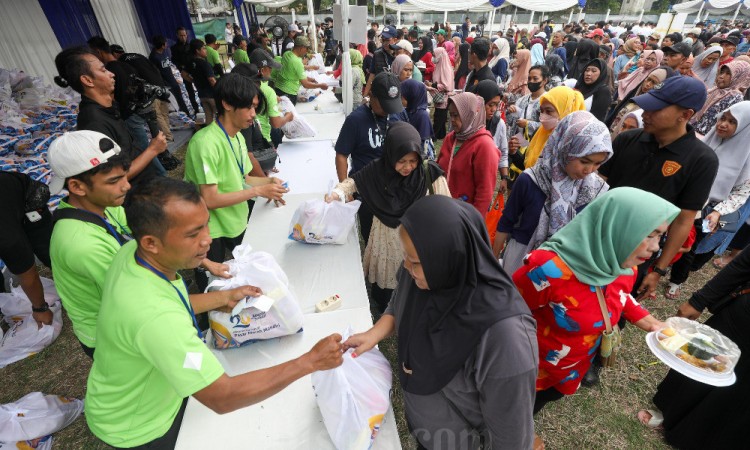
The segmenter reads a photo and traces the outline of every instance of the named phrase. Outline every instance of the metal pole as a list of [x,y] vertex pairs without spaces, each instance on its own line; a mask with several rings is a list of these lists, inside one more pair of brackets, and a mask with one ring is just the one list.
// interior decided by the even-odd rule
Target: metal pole
[[583,10],[583,8],[581,7],[579,7],[579,11],[577,19],[577,22],[581,23],[580,22],[582,18]]
[[401,28],[401,13],[400,6],[398,10],[397,8],[397,28]]
[[307,0],[308,13],[310,17],[311,24],[313,31],[313,39],[314,53],[318,53],[318,44],[317,31],[315,21],[314,9],[313,0]]
[[567,23],[572,23],[573,14],[574,10],[572,7],[571,9]]
[[443,24],[447,23],[448,15],[448,11],[444,11],[444,15]]
[[516,7],[515,5],[513,14],[511,20],[515,25],[517,14],[517,5]]
[[741,7],[743,5],[744,1],[745,0],[741,0],[737,7],[733,16],[732,21],[734,23],[737,17]]
[[704,0],[701,4],[698,12],[694,21],[694,23],[696,23],[700,21],[700,17],[703,10],[706,2],[708,0]]
[[610,10],[608,7],[607,13],[606,13],[604,21],[607,22],[609,19],[610,14]]
[[644,13],[646,12],[644,11],[646,10],[642,9],[639,16],[638,23],[640,23],[642,21]]
[[529,32],[531,32],[531,30],[535,13],[536,12],[532,11],[531,14],[529,21],[529,25],[528,26],[529,28]]
[[489,28],[489,32],[488,37],[491,39],[493,31],[495,19],[496,17],[497,8],[491,12],[491,19]]

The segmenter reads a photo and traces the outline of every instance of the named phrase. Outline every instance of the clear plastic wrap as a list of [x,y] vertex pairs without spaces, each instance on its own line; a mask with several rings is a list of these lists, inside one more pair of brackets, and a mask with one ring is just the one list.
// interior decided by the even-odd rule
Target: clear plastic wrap
[[728,374],[732,372],[740,357],[741,351],[735,343],[718,331],[704,324],[684,318],[672,317],[666,321],[668,327],[656,333],[656,337],[661,348],[683,361],[697,368],[710,373],[721,374]]

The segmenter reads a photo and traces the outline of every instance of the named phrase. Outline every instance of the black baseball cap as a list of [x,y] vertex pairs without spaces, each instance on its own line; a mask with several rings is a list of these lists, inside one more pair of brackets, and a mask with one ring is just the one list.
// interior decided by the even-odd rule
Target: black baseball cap
[[373,80],[371,92],[378,100],[384,111],[388,114],[397,114],[404,110],[401,98],[401,91],[399,78],[394,74],[390,72],[380,72]]
[[728,43],[736,47],[739,43],[739,38],[734,35],[730,35],[722,39],[718,42],[721,44]]
[[666,79],[655,86],[645,94],[634,97],[632,100],[645,111],[655,111],[666,108],[671,105],[677,105],[684,108],[691,109],[697,112],[702,109],[706,100],[707,94],[706,88],[703,82],[693,77],[679,76],[675,76]]
[[689,57],[692,52],[692,46],[686,42],[680,42],[669,46],[662,47],[662,51],[666,53],[668,52],[681,54],[686,57]]
[[273,69],[281,69],[281,64],[275,60],[269,53],[262,49],[258,48],[250,52],[249,58],[250,62],[256,66],[260,69],[264,67],[270,67]]

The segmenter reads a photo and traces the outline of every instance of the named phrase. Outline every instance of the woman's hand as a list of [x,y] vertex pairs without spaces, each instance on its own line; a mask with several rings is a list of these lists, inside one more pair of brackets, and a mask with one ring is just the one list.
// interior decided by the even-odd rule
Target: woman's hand
[[372,349],[378,342],[377,338],[374,336],[373,329],[369,329],[367,332],[355,334],[348,338],[343,344],[344,352],[351,348],[355,348],[352,357],[356,357]]
[[514,105],[510,105],[507,109],[508,112],[512,113],[516,113],[517,111],[517,107]]
[[520,144],[518,140],[514,135],[509,141],[508,145],[510,154],[515,154],[520,148]]
[[524,128],[528,125],[528,120],[523,118],[519,118],[517,121],[518,126]]
[[712,211],[706,218],[707,222],[708,220],[708,225],[712,233],[716,232],[717,230],[720,217],[720,213],[716,211]]
[[683,317],[692,320],[696,320],[701,316],[701,312],[696,309],[686,301],[680,305],[675,316],[679,317]]

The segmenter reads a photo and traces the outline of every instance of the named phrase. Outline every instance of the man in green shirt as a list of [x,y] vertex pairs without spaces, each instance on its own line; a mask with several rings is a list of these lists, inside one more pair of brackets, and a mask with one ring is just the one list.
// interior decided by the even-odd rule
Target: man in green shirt
[[195,314],[219,308],[230,309],[246,296],[257,296],[262,293],[257,287],[245,286],[232,290],[189,295],[178,270],[195,268],[206,257],[211,239],[208,226],[209,212],[195,185],[178,180],[162,177],[134,188],[125,207],[134,238],[115,257],[105,279],[97,336],[97,355],[88,377],[85,415],[90,430],[107,444],[120,448],[172,449],[175,445],[188,397],[191,396],[220,415],[264,400],[279,392],[293,382],[315,371],[335,368],[342,363],[341,335],[335,334],[320,340],[308,353],[282,364],[232,377],[228,376],[217,359],[202,340],[203,334],[196,326]]
[[[65,188],[70,193],[60,203],[53,216],[55,223],[50,244],[50,256],[54,269],[56,288],[73,325],[73,330],[85,353],[92,359],[96,345],[96,329],[105,275],[115,255],[130,238],[130,231],[122,205],[130,186],[127,178],[130,162],[126,155],[116,143],[105,135],[94,131],[84,130],[66,133],[53,142],[48,152],[48,160],[54,175],[50,184],[50,193],[57,194]],[[227,265],[204,261],[203,265],[219,277],[227,271]]]
[[220,56],[218,50],[220,46],[215,35],[209,33],[205,35],[206,53],[207,53],[206,60],[211,66],[216,79],[220,78],[224,73],[224,67]]
[[232,58],[235,64],[245,63],[249,63],[249,60],[247,52],[248,45],[247,42],[243,36],[235,36],[233,42],[235,49]]
[[[231,73],[224,76],[215,86],[215,101],[219,117],[215,122],[197,132],[189,142],[185,160],[185,180],[196,184],[209,209],[211,217],[211,246],[208,259],[223,261],[226,254],[242,241],[249,214],[248,200],[260,196],[284,205],[283,196],[289,190],[282,186],[283,181],[277,178],[249,176],[252,164],[248,156],[248,148],[244,138],[239,131],[252,125],[259,102],[259,90],[252,81],[236,73]],[[205,274],[196,273],[199,287],[205,287]]]
[[294,41],[294,46],[292,50],[284,53],[282,57],[281,68],[278,73],[275,80],[275,89],[278,95],[288,97],[292,103],[296,105],[300,85],[308,89],[312,89],[319,88],[324,90],[328,89],[328,84],[316,83],[315,79],[306,77],[304,64],[301,58],[311,50],[311,44],[308,38],[304,36],[298,36]]
[[[269,86],[268,80],[271,78],[271,74],[274,69],[281,69],[281,64],[275,61],[273,57],[262,49],[256,49],[249,55],[251,63],[258,67],[261,80],[260,85],[260,90],[266,102],[266,107],[263,113],[259,113],[257,117],[261,127],[261,132],[264,138],[268,143],[272,143],[272,129],[279,129],[285,124],[293,120],[293,114],[288,112],[282,116],[278,108],[278,104],[277,95],[273,88]],[[279,142],[273,142],[274,146],[281,142],[279,138]]]

